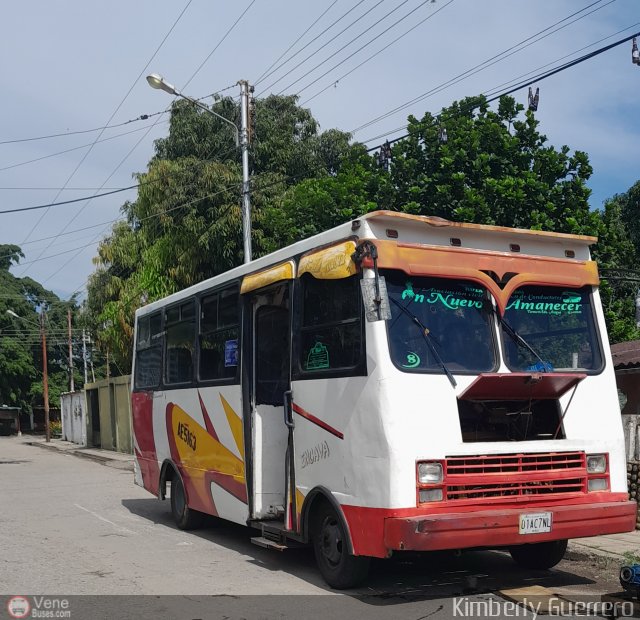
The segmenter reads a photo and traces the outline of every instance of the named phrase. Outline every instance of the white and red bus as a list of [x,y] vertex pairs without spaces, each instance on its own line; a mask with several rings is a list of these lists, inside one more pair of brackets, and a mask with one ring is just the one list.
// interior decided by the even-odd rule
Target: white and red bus
[[351,587],[366,578],[370,558],[384,558],[405,550],[424,551],[483,547],[509,549],[515,561],[528,567],[549,568],[562,559],[567,539],[628,531],[635,527],[636,504],[628,500],[623,434],[614,375],[598,288],[598,272],[588,250],[596,238],[453,222],[380,210],[212,278],[137,311],[132,394],[136,482],[160,498],[169,495],[177,527],[194,528],[206,513],[258,529],[254,543],[281,549],[292,543],[312,543],[321,573],[333,588]]

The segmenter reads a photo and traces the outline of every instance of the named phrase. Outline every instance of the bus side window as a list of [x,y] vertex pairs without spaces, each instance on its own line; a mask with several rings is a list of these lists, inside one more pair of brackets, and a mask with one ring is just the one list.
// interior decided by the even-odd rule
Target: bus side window
[[239,357],[239,294],[237,288],[223,290],[202,299],[201,304],[201,315],[199,341],[199,362],[198,377],[200,381],[229,380],[238,378]]
[[186,383],[193,381],[193,354],[195,347],[195,302],[193,299],[179,305],[168,308],[165,312],[166,347],[165,364],[165,383],[170,384]]
[[135,374],[135,389],[153,389],[159,387],[161,375],[162,357],[162,344],[161,318],[160,313],[152,314],[138,319],[137,332]]
[[359,276],[337,279],[316,279],[310,274],[304,274],[301,279],[302,285],[302,311],[300,333],[298,347],[298,363],[300,371],[304,376],[315,375],[319,377],[328,373],[347,376],[363,374],[362,363],[364,356],[362,314],[362,306],[360,295]]

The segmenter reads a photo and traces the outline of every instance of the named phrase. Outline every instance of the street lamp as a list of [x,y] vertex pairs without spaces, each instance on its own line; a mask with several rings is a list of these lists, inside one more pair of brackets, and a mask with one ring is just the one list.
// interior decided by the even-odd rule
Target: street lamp
[[235,134],[236,146],[241,146],[242,154],[243,185],[242,192],[243,253],[244,263],[249,263],[252,259],[251,236],[251,222],[249,176],[249,155],[248,151],[249,141],[248,137],[249,115],[249,83],[245,80],[238,81],[241,91],[241,128],[237,127],[235,123],[217,113],[197,100],[182,93],[158,74],[151,74],[146,77],[147,82],[152,88],[162,90],[170,94],[184,99],[220,119],[233,127]]
[[45,420],[45,432],[46,442],[50,442],[51,438],[50,428],[49,409],[48,371],[47,368],[47,351],[45,325],[45,311],[43,307],[40,313],[40,316],[39,324],[21,316],[8,308],[7,313],[8,314],[13,317],[38,326],[40,330],[42,345],[43,369],[43,393]]

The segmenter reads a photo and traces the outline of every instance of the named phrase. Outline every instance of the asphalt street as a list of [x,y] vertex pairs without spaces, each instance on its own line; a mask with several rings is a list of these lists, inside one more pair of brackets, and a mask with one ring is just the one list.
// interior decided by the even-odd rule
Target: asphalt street
[[[252,530],[211,518],[203,530],[182,533],[172,523],[168,502],[162,502],[135,485],[130,471],[34,446],[15,438],[0,437],[0,599],[16,595],[69,597],[73,618],[342,618],[437,618],[464,617],[465,603],[482,602],[486,607],[466,607],[466,611],[488,610],[492,600],[504,604],[503,591],[539,585],[564,596],[594,600],[613,586],[610,572],[588,560],[565,560],[552,571],[525,571],[516,567],[507,554],[493,551],[397,557],[389,561],[376,562],[367,586],[341,594],[328,588],[317,573],[310,549],[290,549],[280,553],[251,545]],[[495,607],[495,617],[513,617],[503,609]],[[5,604],[1,604],[0,618],[7,617]],[[521,608],[518,617],[527,617]]]

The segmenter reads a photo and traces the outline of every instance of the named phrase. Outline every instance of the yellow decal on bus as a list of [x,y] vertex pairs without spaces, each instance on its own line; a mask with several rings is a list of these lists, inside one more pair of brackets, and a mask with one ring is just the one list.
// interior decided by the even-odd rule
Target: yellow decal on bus
[[305,255],[300,259],[299,268],[298,272],[300,276],[305,273],[309,273],[318,279],[339,279],[346,278],[355,274],[357,270],[356,266],[351,257],[355,251],[356,245],[354,241],[348,241]]
[[242,282],[240,294],[244,294],[262,288],[279,281],[293,279],[295,274],[295,265],[293,261],[288,261],[257,273],[245,276]]

